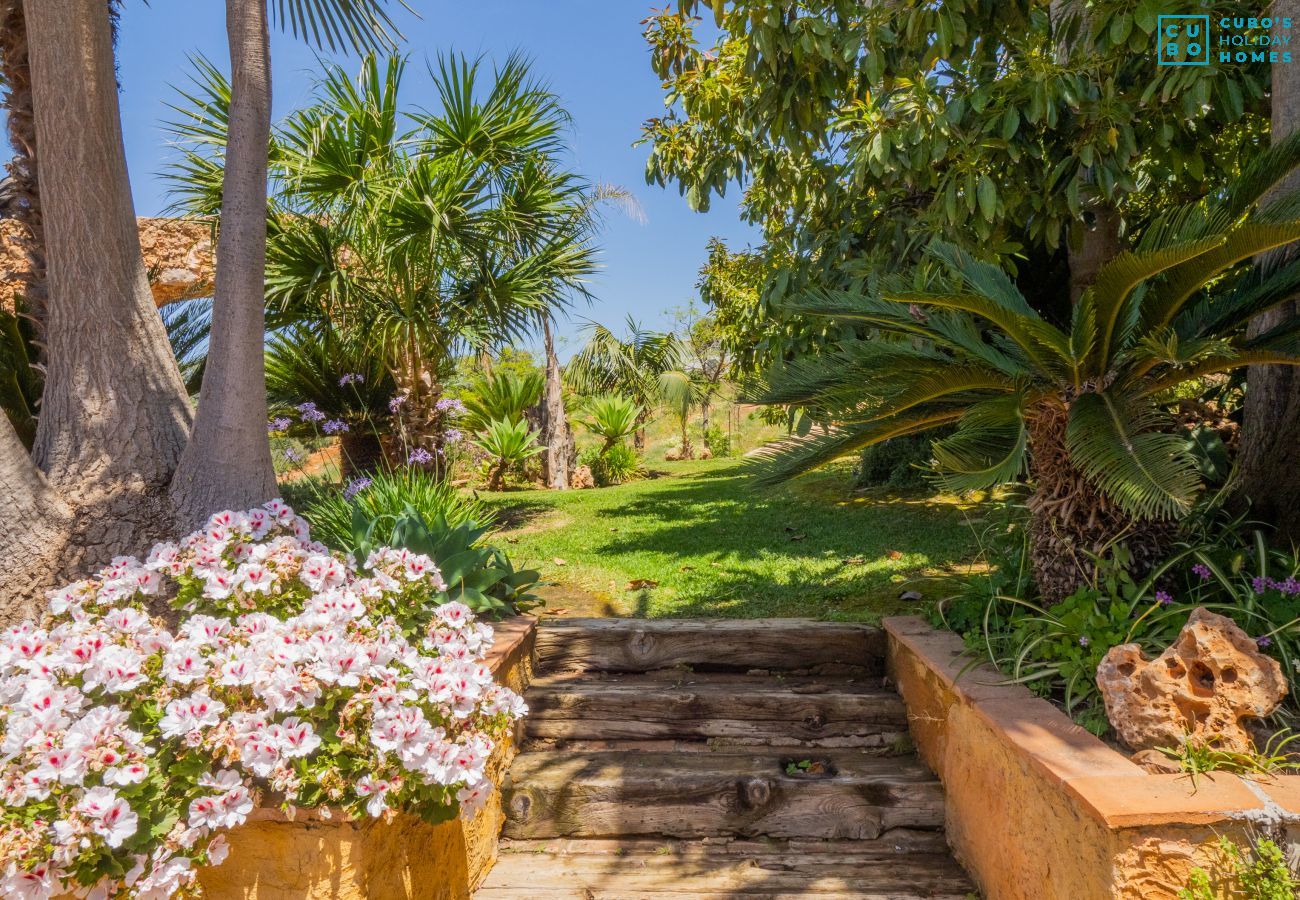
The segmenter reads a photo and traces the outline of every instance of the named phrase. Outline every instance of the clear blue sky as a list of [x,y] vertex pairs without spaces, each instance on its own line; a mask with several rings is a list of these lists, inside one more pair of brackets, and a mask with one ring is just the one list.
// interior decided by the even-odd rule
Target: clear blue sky
[[[448,49],[502,60],[511,50],[522,50],[534,60],[535,71],[562,97],[574,119],[574,166],[589,179],[617,184],[633,191],[645,214],[643,223],[612,212],[602,238],[602,270],[592,284],[596,303],[575,308],[572,321],[560,325],[568,353],[573,350],[582,316],[619,327],[628,313],[656,328],[668,325],[666,311],[689,301],[708,237],[718,234],[739,248],[758,239],[754,230],[740,221],[734,189],[707,214],[692,213],[674,187],[663,189],[646,185],[643,176],[647,147],[634,147],[643,120],[664,109],[657,78],[650,69],[639,21],[646,16],[653,0],[413,0],[421,18],[399,15],[406,41],[403,50],[412,57],[406,88],[406,103],[432,106],[422,61]],[[198,52],[227,68],[223,3],[213,0],[130,0],[125,4],[119,48],[123,124],[138,213],[157,214],[166,206],[165,187],[155,178],[172,153],[160,128],[173,87],[188,78],[187,54]],[[274,97],[277,118],[305,101],[317,62],[313,50],[279,32],[273,38]]]

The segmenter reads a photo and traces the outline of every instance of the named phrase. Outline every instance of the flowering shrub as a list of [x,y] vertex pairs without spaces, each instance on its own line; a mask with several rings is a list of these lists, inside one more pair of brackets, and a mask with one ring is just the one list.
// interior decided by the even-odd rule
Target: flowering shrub
[[[407,551],[378,548],[360,570],[310,540],[305,522],[279,500],[245,513],[222,512],[177,544],[157,544],[145,560],[121,557],[94,577],[50,593],[51,621],[16,625],[0,641],[0,893],[13,897],[46,897],[72,890],[94,897],[166,898],[194,883],[196,866],[221,863],[227,851],[221,831],[243,823],[258,801],[271,795],[290,813],[297,807],[340,807],[351,817],[391,815],[402,809],[434,822],[476,810],[491,789],[484,770],[495,741],[526,709],[518,695],[496,684],[483,658],[493,634],[459,602],[420,612],[446,586],[429,557]],[[188,616],[174,632],[149,613],[149,604],[166,595]]]

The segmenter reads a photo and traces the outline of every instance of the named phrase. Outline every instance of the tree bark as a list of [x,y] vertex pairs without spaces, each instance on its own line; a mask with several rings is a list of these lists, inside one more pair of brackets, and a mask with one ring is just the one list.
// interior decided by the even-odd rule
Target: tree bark
[[1121,252],[1120,232],[1120,214],[1111,205],[1103,203],[1095,203],[1089,211],[1093,221],[1084,228],[1078,247],[1070,246],[1068,250],[1070,290],[1071,304],[1077,303],[1085,290],[1093,284],[1100,269]]
[[[1251,501],[1253,518],[1276,525],[1278,539],[1287,542],[1300,541],[1300,469],[1295,465],[1296,449],[1300,444],[1300,372],[1290,366],[1253,366],[1248,369],[1239,465],[1239,494]],[[1300,70],[1292,64],[1275,63],[1272,68],[1272,136],[1275,143],[1300,128]],[[1253,337],[1300,314],[1300,302],[1293,300],[1254,318],[1248,330]],[[1272,6],[1275,17],[1300,17],[1300,0],[1280,0]],[[1285,178],[1274,191],[1285,192],[1300,188],[1300,169]],[[1295,244],[1281,252],[1295,254]]]
[[[27,0],[25,11],[31,71],[48,274],[47,371],[33,457],[53,488],[73,509],[75,526],[62,567],[80,570],[105,561],[117,553],[147,549],[148,540],[172,529],[165,492],[188,435],[192,410],[146,279],[123,148],[108,5],[102,0]],[[14,516],[17,528],[29,524]]]
[[229,139],[226,152],[210,345],[193,435],[183,455],[171,487],[177,518],[183,529],[197,526],[210,514],[221,509],[245,509],[275,497],[277,488],[268,439],[264,355],[265,321],[265,266],[268,151],[271,116],[271,79],[266,0],[226,0],[227,26],[232,75]]
[[39,613],[41,592],[53,586],[67,552],[70,535],[71,511],[31,462],[26,449],[6,418],[0,414],[0,505],[6,512],[6,520],[17,525],[0,528],[0,612],[0,627],[6,627]]
[[548,488],[560,490],[569,488],[571,476],[576,459],[576,447],[564,406],[560,365],[555,352],[550,320],[548,316],[542,320],[545,349],[545,385],[542,404],[541,438],[545,449],[542,455],[543,478]]
[[36,139],[27,32],[22,0],[0,0],[0,76],[6,87],[4,102],[9,140],[14,154],[7,164],[7,184],[0,202],[0,218],[10,218],[21,225],[20,238],[28,266],[20,281],[27,313],[37,325],[37,341],[43,343],[43,327],[47,313],[44,238],[37,171]]

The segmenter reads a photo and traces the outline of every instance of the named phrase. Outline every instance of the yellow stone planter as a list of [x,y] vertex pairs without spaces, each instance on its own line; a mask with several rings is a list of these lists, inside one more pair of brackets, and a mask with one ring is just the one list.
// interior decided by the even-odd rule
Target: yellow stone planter
[[1221,834],[1240,842],[1265,825],[1284,832],[1283,849],[1293,857],[1300,848],[1300,776],[1288,775],[1255,782],[1224,773],[1201,776],[1195,786],[1183,775],[1147,773],[1023,686],[1005,684],[1005,677],[987,665],[973,665],[957,635],[934,629],[917,617],[886,618],[888,670],[907,706],[911,734],[921,756],[945,784],[946,832],[955,855],[991,900],[1174,900],[1195,866],[1211,870],[1218,860],[1217,841]]
[[[327,819],[316,813],[302,812],[291,822],[277,809],[256,809],[247,823],[227,833],[231,852],[223,865],[201,870],[198,879],[208,900],[418,900],[466,900],[491,867],[497,855],[497,841],[503,819],[499,793],[495,789],[484,808],[470,821],[455,820],[434,826],[412,816],[400,816],[390,824],[379,820],[348,821],[340,814]],[[497,639],[488,659],[499,682],[521,693],[531,677],[535,619],[519,617],[494,625]],[[515,755],[515,741],[508,740],[499,745],[488,765],[494,785]]]

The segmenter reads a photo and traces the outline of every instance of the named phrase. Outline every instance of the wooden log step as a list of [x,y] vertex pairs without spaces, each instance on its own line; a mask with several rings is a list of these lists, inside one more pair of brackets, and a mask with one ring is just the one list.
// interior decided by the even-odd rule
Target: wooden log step
[[907,731],[906,709],[898,695],[875,683],[800,679],[796,684],[770,678],[699,675],[673,682],[636,675],[621,675],[583,681],[565,677],[544,677],[534,682],[527,693],[530,712],[526,725],[528,737],[547,740],[639,740],[684,738],[719,739],[740,744],[794,744],[803,742],[818,746],[885,748],[901,739]]
[[[943,798],[939,782],[918,761],[902,758],[881,758],[853,751],[799,750],[782,752],[774,748],[768,751],[696,753],[613,751],[574,752],[569,750],[525,752],[515,759],[502,793],[508,815],[504,835],[513,838],[662,835],[680,837],[722,835],[833,839],[875,839],[891,828],[942,828]],[[808,759],[826,775],[789,775],[786,764]]]
[[945,854],[950,851],[943,831],[895,827],[874,840],[834,840],[712,837],[689,839],[678,839],[662,837],[604,838],[501,839],[499,846],[500,853],[573,855],[588,856],[670,855],[690,859],[728,855],[745,857],[780,855],[796,858],[814,855],[840,857],[851,854],[883,856],[911,853]]
[[852,843],[841,844],[837,853],[804,853],[765,849],[749,852],[677,852],[673,846],[649,844],[620,854],[529,852],[504,851],[477,896],[483,899],[535,897],[549,898],[572,897],[630,900],[637,898],[776,898],[797,897],[911,900],[918,898],[965,898],[973,888],[969,880],[946,852],[901,854],[866,848],[852,849]]
[[540,672],[573,669],[624,672],[640,672],[682,666],[712,670],[746,671],[751,669],[822,672],[832,669],[854,669],[878,675],[883,671],[884,637],[879,628],[851,623],[830,623],[796,619],[738,620],[651,620],[625,619],[548,619],[537,632],[537,656]]

